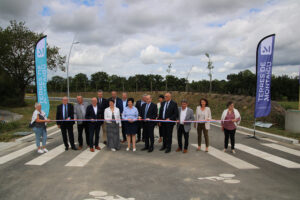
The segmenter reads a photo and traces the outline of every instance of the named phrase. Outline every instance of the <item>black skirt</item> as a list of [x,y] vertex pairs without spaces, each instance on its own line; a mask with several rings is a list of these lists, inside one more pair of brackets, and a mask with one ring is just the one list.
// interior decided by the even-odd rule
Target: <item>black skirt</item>
[[133,135],[137,134],[138,130],[138,126],[137,122],[129,123],[131,122],[125,121],[124,124],[125,127],[124,131],[125,129],[125,134],[128,135]]

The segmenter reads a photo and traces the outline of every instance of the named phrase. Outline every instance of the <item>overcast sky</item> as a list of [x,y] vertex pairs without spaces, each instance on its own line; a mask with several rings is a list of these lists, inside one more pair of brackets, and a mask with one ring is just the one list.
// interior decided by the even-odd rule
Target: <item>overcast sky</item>
[[[127,77],[136,74],[147,74],[151,73],[165,75],[167,67],[171,62],[173,68],[171,74],[181,77],[186,77],[189,70],[193,70],[189,80],[197,80],[208,79],[207,70],[207,59],[204,54],[208,52],[211,56],[214,63],[213,78],[220,79],[226,79],[227,74],[236,73],[242,70],[249,69],[254,72],[256,48],[257,44],[261,38],[272,33],[276,33],[273,75],[279,75],[286,74],[290,76],[298,76],[300,61],[300,0],[270,0],[266,1],[260,0],[164,0],[38,0],[0,0],[0,24],[3,28],[7,26],[10,20],[25,21],[27,26],[35,32],[44,32],[48,37],[48,44],[58,46],[62,55],[68,55],[73,38],[81,43],[74,45],[70,59],[70,74],[74,75],[81,72],[89,75],[95,72],[100,71]],[[65,72],[49,72],[50,77],[54,75],[66,76]]]

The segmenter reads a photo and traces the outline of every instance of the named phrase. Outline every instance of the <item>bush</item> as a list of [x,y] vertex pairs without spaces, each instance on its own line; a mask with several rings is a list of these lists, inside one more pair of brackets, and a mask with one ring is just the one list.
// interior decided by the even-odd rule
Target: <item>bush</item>
[[16,122],[9,122],[7,123],[3,122],[5,123],[1,122],[0,125],[0,134],[4,132],[10,131],[16,129],[20,127],[20,123],[15,121]]

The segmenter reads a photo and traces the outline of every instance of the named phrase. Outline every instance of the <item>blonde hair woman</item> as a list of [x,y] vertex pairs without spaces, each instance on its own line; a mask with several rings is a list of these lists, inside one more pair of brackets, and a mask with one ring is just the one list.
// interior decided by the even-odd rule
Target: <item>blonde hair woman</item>
[[[36,136],[36,145],[38,149],[37,153],[47,153],[48,151],[45,146],[46,146],[47,135],[46,124],[48,122],[50,122],[50,119],[47,119],[45,112],[41,110],[41,104],[39,103],[35,103],[35,110],[33,113],[31,122],[31,126],[32,126]],[[40,146],[40,139],[42,136],[42,149]]]

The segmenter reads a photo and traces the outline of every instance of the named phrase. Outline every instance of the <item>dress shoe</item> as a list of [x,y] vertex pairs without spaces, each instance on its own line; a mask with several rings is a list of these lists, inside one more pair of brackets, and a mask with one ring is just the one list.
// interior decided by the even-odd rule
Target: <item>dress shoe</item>
[[177,152],[181,152],[182,150],[182,149],[178,147],[176,151]]
[[138,143],[142,140],[139,139],[135,142]]
[[107,143],[107,141],[105,141],[102,143],[106,145]]
[[74,150],[77,150],[77,148],[75,146],[70,149]]
[[82,146],[80,146],[79,145],[78,150],[81,150],[82,148]]
[[150,149],[146,147],[145,147],[140,150],[143,151]]
[[162,147],[161,146],[160,151],[164,151],[166,148],[167,147]]
[[167,149],[166,148],[165,153],[170,153],[171,151],[171,149]]
[[126,143],[126,140],[124,140],[121,142],[122,144]]
[[100,150],[102,149],[98,146],[96,147],[95,148],[95,149]]
[[65,151],[68,151],[69,147],[65,147]]
[[153,152],[154,148],[152,148],[150,147],[148,151],[149,153],[152,152]]
[[183,153],[187,153],[188,151],[189,150],[185,149],[184,148]]
[[93,152],[95,151],[94,148],[90,148],[90,151]]

